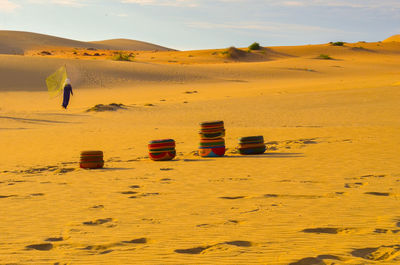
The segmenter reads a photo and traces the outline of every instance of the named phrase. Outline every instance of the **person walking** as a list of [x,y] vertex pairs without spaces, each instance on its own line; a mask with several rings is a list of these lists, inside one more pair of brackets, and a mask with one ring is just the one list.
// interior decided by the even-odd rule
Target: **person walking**
[[62,106],[65,110],[66,109],[69,103],[70,97],[70,95],[73,95],[72,87],[69,78],[67,78],[65,82],[64,88],[63,101]]

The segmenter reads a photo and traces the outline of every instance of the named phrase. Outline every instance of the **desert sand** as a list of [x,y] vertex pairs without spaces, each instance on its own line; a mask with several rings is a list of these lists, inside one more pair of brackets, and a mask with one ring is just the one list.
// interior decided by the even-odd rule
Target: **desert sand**
[[[398,209],[400,192],[400,106],[400,41],[346,44],[342,47],[329,44],[264,48],[260,51],[234,50],[234,57],[228,55],[227,49],[191,51],[134,51],[135,59],[131,62],[110,61],[111,51],[104,48],[100,57],[71,55],[76,47],[63,43],[50,48],[52,55],[40,55],[41,47],[21,47],[22,55],[0,54],[0,197],[0,264],[290,264],[294,265],[373,264],[400,264],[400,213]],[[225,121],[227,153],[223,158],[202,158],[197,155],[199,121],[220,120]],[[75,92],[67,111],[61,108],[61,97],[50,98],[46,90],[44,79],[61,65],[66,65]],[[172,161],[156,162],[148,160],[147,141],[171,137],[176,140],[178,156]],[[263,135],[269,148],[264,155],[240,156],[235,149],[240,136]],[[79,169],[79,153],[84,150],[103,150],[106,168],[97,170]],[[93,105],[114,103],[125,104],[125,109],[105,112],[87,112]],[[321,54],[327,55],[332,59],[321,59]]]

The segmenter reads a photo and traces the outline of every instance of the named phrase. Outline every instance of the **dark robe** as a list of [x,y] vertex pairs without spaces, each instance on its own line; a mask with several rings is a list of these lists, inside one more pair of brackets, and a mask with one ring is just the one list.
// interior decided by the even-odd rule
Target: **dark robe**
[[66,109],[69,103],[70,98],[70,94],[73,95],[72,88],[73,87],[69,84],[68,84],[66,85],[65,85],[64,89],[64,93],[62,106]]

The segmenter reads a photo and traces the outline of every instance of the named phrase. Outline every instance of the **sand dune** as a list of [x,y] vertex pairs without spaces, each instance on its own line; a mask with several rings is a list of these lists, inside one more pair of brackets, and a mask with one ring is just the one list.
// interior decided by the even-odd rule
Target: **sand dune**
[[400,42],[400,34],[396,34],[398,35],[394,35],[384,40],[383,42]]
[[114,40],[95,42],[84,42],[42,34],[34,33],[30,32],[12,31],[0,30],[0,54],[22,54],[26,51],[39,48],[58,47],[83,48],[105,49],[118,50],[168,50],[170,49],[155,45],[139,41],[129,40]]
[[[328,44],[291,47],[267,47],[250,55],[243,47],[237,59],[225,57],[227,49],[192,51],[138,52],[133,62],[121,62],[90,56],[73,58],[61,49],[53,56],[26,55],[0,55],[0,207],[4,213],[0,219],[0,264],[247,264],[290,265],[376,264],[395,265],[400,263],[400,216],[397,210],[400,191],[400,161],[398,153],[400,142],[399,74],[400,42],[383,43],[354,43],[339,47]],[[197,155],[199,122],[219,119],[225,120],[227,153],[225,157],[204,159]],[[43,79],[57,67],[67,65],[74,89],[69,109],[61,109],[61,97],[49,98]],[[177,157],[174,161],[160,162],[148,161],[147,141],[172,137],[176,141]],[[268,149],[264,155],[241,156],[236,149],[239,136],[263,135]],[[78,169],[79,153],[84,150],[104,150],[105,168],[98,170]],[[97,104],[123,107],[99,113]],[[332,59],[322,59],[321,54],[329,55]]]
[[[328,44],[322,45],[312,45],[293,47],[271,47],[250,53],[243,50],[236,49],[234,59],[225,55],[226,49],[193,51],[137,52],[133,62],[124,62],[112,61],[108,56],[86,56],[75,58],[59,50],[58,56],[44,56],[40,55],[24,56],[0,55],[1,80],[0,91],[14,91],[18,90],[33,91],[46,91],[44,79],[60,66],[66,65],[69,75],[72,79],[76,88],[104,88],[136,86],[142,83],[173,83],[223,82],[227,81],[232,83],[247,82],[260,79],[275,82],[284,78],[288,80],[302,79],[306,80],[311,77],[316,80],[322,80],[322,76],[338,77],[344,75],[351,75],[355,78],[362,78],[370,73],[385,75],[390,68],[396,63],[397,57],[400,53],[400,44],[396,42],[388,43],[365,43],[347,44],[343,47],[336,47]],[[326,60],[318,57],[322,54],[330,55],[331,60]],[[386,57],[385,61],[379,60]]]
[[113,40],[95,41],[89,42],[91,43],[103,45],[108,47],[112,47],[112,49],[117,50],[128,50],[151,51],[155,50],[159,51],[163,51],[172,50],[172,49],[167,48],[157,45],[145,42],[135,40],[123,39],[111,39]]

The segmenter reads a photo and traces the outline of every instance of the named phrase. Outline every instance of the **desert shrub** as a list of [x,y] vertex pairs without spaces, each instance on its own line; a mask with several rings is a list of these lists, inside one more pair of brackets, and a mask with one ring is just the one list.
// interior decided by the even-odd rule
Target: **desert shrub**
[[250,51],[251,50],[260,50],[261,48],[260,44],[256,42],[255,42],[248,47]]
[[115,54],[112,58],[113,60],[118,61],[131,61],[133,60],[135,56],[131,53],[130,54],[121,52],[119,52]]
[[127,109],[127,106],[123,105],[125,104],[112,103],[107,105],[102,104],[98,104],[91,108],[86,111],[87,112],[95,112],[112,111],[116,111],[120,109]]
[[245,57],[247,53],[246,51],[243,51],[232,46],[233,47],[230,47],[226,50],[222,52],[221,53],[221,54],[230,59],[239,60],[241,58]]
[[328,55],[324,54],[320,54],[318,58],[321,59],[328,60],[332,60],[333,58]]
[[345,43],[341,41],[337,42],[331,42],[329,43],[333,46],[344,46]]

